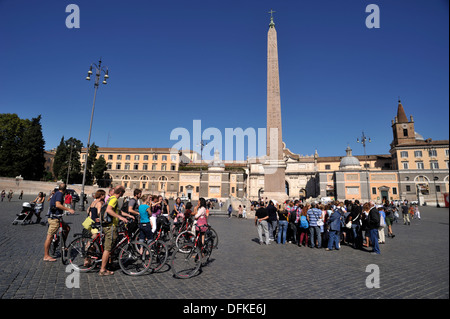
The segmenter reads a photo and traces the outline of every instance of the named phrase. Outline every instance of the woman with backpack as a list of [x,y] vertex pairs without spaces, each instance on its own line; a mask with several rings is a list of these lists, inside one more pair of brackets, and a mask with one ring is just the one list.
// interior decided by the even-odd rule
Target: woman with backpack
[[298,246],[301,247],[304,239],[304,246],[308,246],[308,240],[309,224],[307,218],[307,211],[311,208],[311,204],[306,204],[301,211],[301,213],[299,223],[299,230],[300,232]]

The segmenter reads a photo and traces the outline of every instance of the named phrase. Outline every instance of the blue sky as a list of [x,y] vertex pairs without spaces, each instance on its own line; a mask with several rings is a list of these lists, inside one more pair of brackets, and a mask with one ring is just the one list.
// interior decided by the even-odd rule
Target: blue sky
[[[102,147],[171,147],[170,133],[174,128],[183,127],[192,132],[193,120],[202,120],[202,129],[216,127],[224,134],[226,128],[261,128],[266,126],[266,83],[267,33],[270,16],[267,12],[273,7],[278,39],[283,139],[293,153],[311,155],[316,149],[320,156],[343,156],[348,143],[356,155],[363,155],[363,147],[355,141],[363,132],[373,140],[366,148],[368,154],[388,154],[392,139],[391,120],[396,116],[398,96],[402,100],[407,116],[413,115],[417,132],[426,138],[449,139],[449,4],[447,0],[419,1],[307,0],[244,0],[96,1],[44,1],[0,0],[0,113],[16,113],[22,118],[31,118],[41,114],[46,150],[56,147],[63,135],[87,142],[94,89],[93,83],[85,80],[90,64],[101,58],[110,71],[109,83],[98,90],[91,141]],[[68,14],[64,11],[71,2],[80,7],[80,29],[68,29],[64,23]],[[366,6],[373,3],[380,7],[380,29],[366,28]]]

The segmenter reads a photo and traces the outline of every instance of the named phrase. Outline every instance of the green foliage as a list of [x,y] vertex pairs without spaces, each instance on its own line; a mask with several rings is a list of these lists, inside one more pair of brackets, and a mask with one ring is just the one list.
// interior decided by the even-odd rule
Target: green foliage
[[44,151],[45,142],[42,133],[42,127],[40,123],[41,115],[30,120],[26,119],[20,119],[17,114],[0,114],[0,176],[13,177],[21,175],[24,179],[31,180],[40,180],[44,175],[44,166],[45,162]]

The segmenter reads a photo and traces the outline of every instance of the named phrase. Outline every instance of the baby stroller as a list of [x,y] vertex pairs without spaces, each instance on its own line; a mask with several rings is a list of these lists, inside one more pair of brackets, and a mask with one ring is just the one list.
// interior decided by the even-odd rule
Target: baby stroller
[[24,202],[22,206],[22,210],[20,214],[16,214],[17,216],[13,222],[12,223],[13,225],[20,224],[24,225],[26,224],[30,224],[33,216],[34,215],[34,211],[35,203]]

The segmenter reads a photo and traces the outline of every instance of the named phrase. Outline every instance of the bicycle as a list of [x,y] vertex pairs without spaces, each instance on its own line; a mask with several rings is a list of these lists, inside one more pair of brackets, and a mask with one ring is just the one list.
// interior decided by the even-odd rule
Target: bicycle
[[[182,244],[190,242],[193,243],[196,236],[195,232],[191,231],[189,227],[187,230],[181,232],[176,238],[175,243],[175,245],[179,250],[181,246],[182,248]],[[213,242],[213,247],[214,249],[218,249],[218,245],[219,239],[217,232],[209,225],[208,225],[207,229],[205,233],[205,237],[211,238]]]
[[57,232],[53,236],[49,252],[53,257],[57,257],[57,253],[59,250],[60,257],[63,265],[67,265],[67,252],[66,241],[68,237],[70,230],[70,226],[64,222],[63,217],[69,213],[65,212],[59,216],[54,216],[54,218],[57,218],[59,222],[59,227]]
[[[118,231],[118,237],[115,241],[111,250],[111,260],[118,259],[120,267],[125,274],[133,276],[141,275],[147,272],[150,268],[152,261],[152,252],[148,245],[142,242],[137,241],[133,241],[128,232],[125,224],[119,222]],[[68,249],[68,260],[79,272],[87,272],[95,268],[97,264],[101,264],[104,248],[104,240],[103,227],[100,223],[98,227],[99,231],[93,239],[89,236],[78,234],[78,237],[73,240]]]
[[[206,233],[211,229],[211,225],[205,225],[206,231],[197,231],[194,242],[180,242],[180,247],[173,252],[171,263],[172,272],[176,278],[185,279],[190,278],[198,274],[201,267],[206,265],[209,261],[214,245],[212,236],[207,236]],[[204,244],[201,243],[201,234],[205,233]]]

